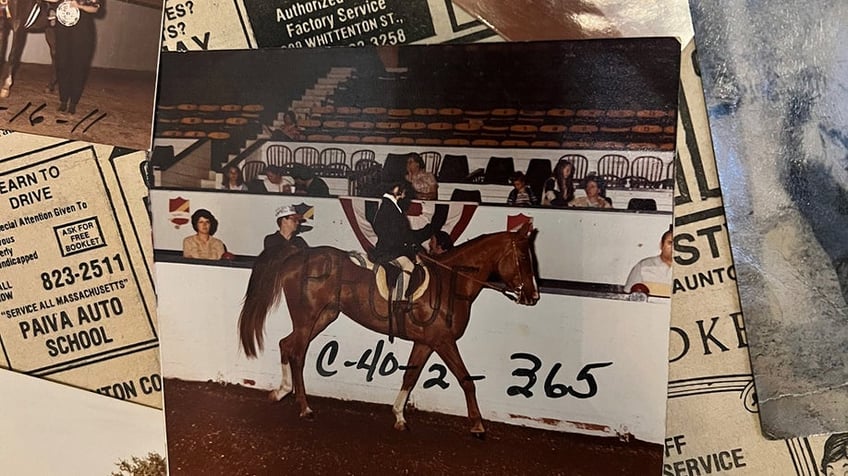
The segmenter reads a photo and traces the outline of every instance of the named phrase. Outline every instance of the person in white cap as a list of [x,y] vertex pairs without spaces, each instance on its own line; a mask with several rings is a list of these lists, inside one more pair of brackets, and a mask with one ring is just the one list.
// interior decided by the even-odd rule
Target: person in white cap
[[264,237],[264,250],[271,248],[285,245],[292,246],[302,249],[308,248],[308,244],[299,236],[297,236],[303,217],[291,206],[281,206],[276,211],[275,215],[278,228],[278,231]]

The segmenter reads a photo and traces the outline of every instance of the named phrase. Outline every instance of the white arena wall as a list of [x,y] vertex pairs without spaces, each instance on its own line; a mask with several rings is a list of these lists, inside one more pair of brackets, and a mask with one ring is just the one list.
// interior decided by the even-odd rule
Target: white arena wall
[[[486,377],[476,382],[478,401],[484,419],[552,430],[609,436],[634,437],[645,442],[662,443],[665,433],[669,299],[653,299],[648,303],[544,293],[536,307],[518,306],[496,292],[485,290],[474,304],[467,332],[457,343],[470,374]],[[285,304],[269,315],[266,325],[266,350],[255,360],[249,360],[239,351],[237,321],[250,270],[223,266],[159,262],[156,266],[160,336],[165,377],[236,384],[267,390],[277,387],[281,379],[277,341],[291,330]],[[308,394],[386,404],[386,424],[391,424],[391,408],[403,376],[394,363],[405,365],[411,343],[397,340],[391,345],[386,337],[370,331],[342,316],[313,341],[307,356],[305,376]],[[465,401],[458,384],[450,372],[443,378],[448,387],[425,386],[428,379],[439,376],[441,361],[434,353],[409,399],[419,409],[466,416]],[[368,371],[343,362],[356,362],[370,349],[366,362],[371,362],[378,346],[383,345],[369,382]],[[531,369],[535,359],[540,365],[535,383],[530,387],[528,377],[513,376],[515,369]],[[294,409],[269,406],[269,411],[290,411],[295,419]],[[526,387],[530,393],[509,392],[512,387]],[[596,393],[589,397],[591,379],[596,383]],[[586,368],[581,379],[580,372],[588,364],[611,364]],[[407,418],[414,425],[414,413]]]
[[[661,235],[671,226],[671,213],[638,213],[619,210],[608,211],[580,209],[525,208],[482,205],[477,208],[467,229],[459,239],[458,244],[481,234],[506,230],[506,215],[526,214],[533,217],[538,233],[535,244],[540,278],[623,285],[633,265],[643,258],[658,254]],[[223,241],[229,251],[237,255],[257,256],[261,251],[264,236],[276,231],[274,213],[277,207],[305,202],[315,207],[314,229],[301,235],[311,246],[328,245],[344,250],[362,251],[337,198],[322,198],[280,195],[258,195],[239,193],[153,189],[150,193],[153,221],[153,240],[155,250],[182,251],[182,239],[194,233],[190,224],[177,228],[170,221],[168,199],[180,197],[189,200],[191,212],[201,208],[209,209],[220,223],[215,236]]]

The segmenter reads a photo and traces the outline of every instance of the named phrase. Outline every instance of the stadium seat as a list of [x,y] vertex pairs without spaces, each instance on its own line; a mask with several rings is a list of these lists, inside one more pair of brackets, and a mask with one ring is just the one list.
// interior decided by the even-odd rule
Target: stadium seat
[[425,163],[425,167],[426,171],[437,175],[442,159],[441,153],[434,151],[421,152],[420,154]]
[[265,162],[259,161],[246,161],[242,166],[242,171],[243,177],[245,182],[249,182],[255,179],[259,174],[263,173],[266,166]]
[[544,184],[547,179],[552,176],[552,165],[550,159],[540,158],[532,158],[529,163],[525,174],[526,182],[531,188],[535,196],[541,198]]
[[270,165],[281,166],[286,163],[290,163],[294,162],[294,157],[290,148],[284,145],[275,144],[269,146],[266,150],[266,162]]
[[557,160],[567,160],[573,164],[574,168],[574,177],[575,181],[581,180],[587,175],[588,171],[588,160],[585,156],[578,154],[567,154],[562,156]]
[[485,170],[484,183],[491,184],[510,185],[509,176],[515,172],[514,165],[514,161],[512,157],[491,157],[488,162]]
[[625,156],[616,154],[608,154],[601,157],[598,162],[598,175],[614,176],[620,178],[628,175],[629,167],[629,161]]
[[401,154],[389,153],[384,163],[381,177],[381,181],[385,183],[392,183],[404,180],[407,171],[406,168],[406,164],[409,154]]
[[658,182],[663,178],[664,164],[660,158],[653,156],[639,156],[631,162],[629,175],[644,178],[650,182]]
[[443,158],[441,166],[439,170],[438,179],[441,182],[463,182],[469,174],[468,158],[464,155],[456,155],[446,154]]
[[478,190],[472,190],[454,189],[449,200],[454,201],[472,202],[481,203],[482,201],[481,192]]
[[316,148],[308,146],[300,147],[294,150],[294,162],[306,165],[311,167],[320,166],[322,165],[320,153]]
[[656,211],[657,207],[656,200],[652,199],[634,198],[629,200],[627,208],[629,210]]

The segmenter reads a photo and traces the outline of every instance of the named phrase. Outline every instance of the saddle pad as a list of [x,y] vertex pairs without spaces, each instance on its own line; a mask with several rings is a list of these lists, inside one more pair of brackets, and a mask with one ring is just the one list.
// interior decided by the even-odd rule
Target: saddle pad
[[[367,258],[363,253],[352,251],[348,253],[350,258],[353,263],[374,273],[376,286],[381,299],[388,300],[390,291],[386,283],[385,267],[378,266]],[[423,281],[415,290],[410,297],[410,302],[413,302],[422,296],[429,284],[430,278],[429,269],[425,266],[423,267],[425,275]]]

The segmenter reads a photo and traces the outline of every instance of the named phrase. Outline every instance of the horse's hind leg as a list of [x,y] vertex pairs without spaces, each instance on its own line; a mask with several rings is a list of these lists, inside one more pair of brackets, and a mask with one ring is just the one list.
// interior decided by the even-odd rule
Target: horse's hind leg
[[404,417],[404,411],[408,398],[420,375],[423,368],[433,351],[433,349],[426,345],[417,342],[413,345],[404,374],[402,386],[392,408],[394,414],[396,418],[395,429],[401,431],[408,429],[406,421]]
[[472,425],[471,430],[472,435],[481,439],[485,437],[485,431],[476,398],[476,388],[473,380],[466,368],[464,363],[460,355],[455,341],[452,341],[438,347],[436,351],[456,378],[463,390],[465,395],[467,406],[469,419]]
[[281,356],[281,363],[282,377],[280,386],[269,393],[269,399],[275,401],[279,401],[292,392],[293,388],[292,380],[291,367],[289,357],[292,351],[293,332],[279,341],[279,345]]
[[296,399],[300,406],[300,417],[311,419],[314,413],[309,407],[304,382],[303,373],[306,355],[310,342],[331,323],[339,316],[339,309],[326,307],[317,313],[314,322],[298,323],[293,323],[294,327],[292,338],[292,351],[289,356],[293,380],[293,386]]

